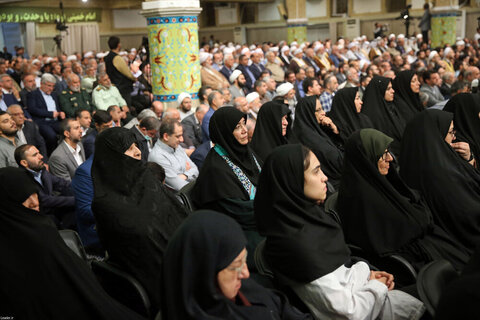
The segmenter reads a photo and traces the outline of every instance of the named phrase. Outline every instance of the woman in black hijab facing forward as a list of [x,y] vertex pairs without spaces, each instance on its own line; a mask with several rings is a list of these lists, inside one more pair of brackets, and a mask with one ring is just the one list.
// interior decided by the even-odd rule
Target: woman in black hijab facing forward
[[405,122],[395,105],[394,100],[395,91],[392,86],[392,79],[380,76],[375,76],[370,82],[365,91],[363,98],[363,111],[370,119],[374,128],[386,134],[394,139],[390,148],[394,156],[398,157],[400,154],[400,145],[405,125]]
[[454,128],[456,129],[456,140],[468,143],[472,152],[475,157],[480,157],[480,96],[467,93],[462,93],[454,96],[448,101],[443,110],[453,113]]
[[327,192],[326,185],[327,179],[316,156],[308,149],[298,144],[292,144],[276,148],[266,160],[260,179],[258,193],[255,202],[255,214],[260,233],[266,237],[265,256],[277,279],[284,285],[290,286],[308,307],[316,319],[417,319],[423,314],[423,306],[421,302],[403,292],[391,291],[394,287],[393,276],[385,272],[371,272],[369,266],[364,262],[354,263],[351,259],[340,225],[324,212],[320,204],[325,200]]
[[394,167],[389,167],[393,159],[388,150],[393,139],[374,129],[363,129],[356,132],[350,137],[345,146],[345,159],[342,179],[338,197],[338,209],[347,242],[360,247],[367,252],[379,256],[395,253],[403,256],[418,269],[430,261],[441,259],[447,259],[460,271],[469,258],[461,244],[455,242],[447,233],[435,225],[430,210],[417,192],[407,187],[398,174]]
[[107,250],[110,261],[118,264],[142,284],[146,290],[152,302],[153,314],[161,307],[161,266],[167,243],[173,233],[186,216],[186,212],[178,201],[165,188],[162,184],[141,160],[140,152],[135,145],[135,137],[133,133],[125,128],[115,127],[104,131],[97,136],[95,144],[95,152],[92,168],[92,175],[94,186],[94,198],[92,208],[96,219],[98,234],[103,247]]
[[[233,107],[224,107],[219,109],[213,114],[209,124],[210,137],[215,146],[208,153],[192,191],[192,199],[197,208],[209,209],[227,214],[236,220],[241,226],[244,231],[248,241],[247,250],[254,252],[257,245],[262,239],[258,234],[255,223],[253,207],[253,201],[255,197],[259,174],[261,170],[261,161],[251,150],[248,144],[248,135],[245,123],[247,118],[245,114]],[[248,260],[249,267],[254,268],[253,253]]]
[[393,81],[393,89],[395,90],[394,101],[396,107],[399,113],[405,121],[405,123],[409,122],[417,113],[423,111],[424,109],[419,97],[420,87],[420,83],[416,74],[414,70],[404,70],[397,75]]
[[291,320],[300,319],[311,319],[310,315],[303,314],[290,306],[283,296],[280,296],[249,279],[249,271],[246,264],[247,252],[245,247],[247,242],[240,226],[231,218],[223,214],[211,211],[199,211],[192,214],[177,231],[169,243],[165,257],[164,271],[167,319],[171,320],[206,319],[287,319]]
[[286,104],[279,101],[272,101],[264,104],[260,109],[256,122],[255,129],[250,145],[253,151],[264,161],[268,155],[275,147],[289,143],[288,142],[288,138],[290,135],[290,116],[291,112]]
[[336,189],[340,181],[343,158],[343,153],[334,143],[322,128],[320,124],[325,115],[320,103],[316,96],[311,96],[300,99],[295,110],[295,120],[293,130],[296,140],[311,149],[322,164],[322,169],[329,179],[329,181]]
[[328,114],[337,127],[342,141],[345,143],[348,138],[354,131],[364,128],[371,128],[372,124],[369,118],[361,112],[363,103],[359,95],[359,90],[357,86],[353,88],[344,88],[336,92],[332,102],[332,109]]
[[471,251],[480,243],[480,174],[473,166],[475,159],[468,162],[471,155],[467,144],[463,142],[452,142],[455,138],[455,132],[453,128],[453,114],[438,110],[426,110],[416,116],[412,120],[406,127],[402,144],[402,156],[400,160],[400,173],[405,182],[411,187],[422,192],[428,205],[432,211],[435,222],[452,236],[466,248]]
[[139,319],[141,318],[119,304],[104,292],[86,264],[70,249],[65,244],[52,221],[46,216],[40,214],[36,186],[31,176],[23,169],[10,167],[0,169],[0,200],[2,204],[0,208],[0,252],[3,257],[0,261],[0,315],[14,319]]

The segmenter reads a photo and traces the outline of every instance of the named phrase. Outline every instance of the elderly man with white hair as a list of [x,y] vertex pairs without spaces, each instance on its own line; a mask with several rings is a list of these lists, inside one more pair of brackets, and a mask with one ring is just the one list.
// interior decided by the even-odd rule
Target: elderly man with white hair
[[180,120],[182,120],[193,113],[192,106],[192,100],[191,95],[185,92],[181,92],[183,93],[180,93],[177,99],[179,114],[180,112]]
[[297,101],[295,96],[296,92],[295,93],[294,85],[288,82],[287,82],[280,85],[276,88],[276,96],[273,100],[279,100],[287,104],[292,113],[291,112],[291,117],[294,121],[295,109]]
[[224,55],[224,64],[222,68],[220,69],[220,73],[228,80],[230,76],[234,70],[234,58],[232,54],[230,53]]
[[272,51],[267,51],[266,56],[267,62],[265,66],[272,74],[272,78],[277,82],[281,82],[284,80],[285,74],[285,73],[282,67],[277,63],[276,54]]
[[200,52],[199,57],[200,62],[201,66],[201,78],[202,86],[209,86],[215,89],[228,88],[229,84],[223,75],[218,71],[212,68],[212,58],[211,54],[204,52]]
[[40,133],[44,138],[47,146],[47,150],[49,154],[57,147],[57,134],[61,133],[58,120],[61,120],[65,119],[65,113],[61,111],[57,96],[54,91],[56,80],[52,74],[47,73],[42,76],[40,88],[37,89],[27,94],[27,101],[30,114],[39,127]]
[[303,50],[299,48],[293,52],[293,57],[290,63],[290,65],[289,69],[294,71],[295,72],[300,68],[305,68],[308,66],[302,58],[303,56]]
[[251,118],[255,120],[257,119],[257,116],[261,106],[262,105],[260,101],[260,95],[256,92],[252,92],[247,95],[246,98],[248,105],[249,110],[247,114],[248,118]]

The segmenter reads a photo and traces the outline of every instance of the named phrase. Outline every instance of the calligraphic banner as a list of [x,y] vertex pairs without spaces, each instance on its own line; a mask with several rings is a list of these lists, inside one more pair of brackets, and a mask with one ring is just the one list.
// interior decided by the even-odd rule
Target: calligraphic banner
[[[5,23],[23,23],[27,22],[46,23],[55,23],[55,20],[60,20],[62,16],[61,10],[56,8],[38,7],[2,7],[0,10],[0,22]],[[85,22],[101,22],[101,16],[102,8],[65,8],[64,11],[66,23]]]

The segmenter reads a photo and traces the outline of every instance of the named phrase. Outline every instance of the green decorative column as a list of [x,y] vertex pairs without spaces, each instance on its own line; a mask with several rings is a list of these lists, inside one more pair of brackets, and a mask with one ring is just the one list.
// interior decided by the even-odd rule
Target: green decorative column
[[431,48],[442,47],[446,44],[453,45],[456,41],[456,24],[457,12],[432,12],[431,27],[431,34],[432,32],[431,41]]
[[307,41],[307,19],[300,19],[290,20],[291,19],[287,20],[287,42],[290,43],[294,41],[298,42],[299,44]]
[[201,85],[198,32],[198,14],[202,11],[198,0],[179,0],[173,1],[162,0],[158,1],[147,1],[142,3],[142,14],[147,18],[147,23],[152,74],[152,83],[154,99],[161,101],[168,107],[177,107],[176,99],[181,92],[188,92],[194,100],[198,99],[197,93]]

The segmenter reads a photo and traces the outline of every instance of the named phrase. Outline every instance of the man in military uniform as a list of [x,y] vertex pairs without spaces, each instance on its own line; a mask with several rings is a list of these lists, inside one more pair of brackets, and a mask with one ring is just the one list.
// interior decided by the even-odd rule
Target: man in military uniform
[[96,106],[98,110],[107,110],[111,106],[115,105],[120,107],[124,112],[130,112],[126,102],[122,97],[119,91],[111,82],[108,74],[104,73],[100,74],[98,79],[99,85],[93,90],[92,97],[94,105]]
[[80,79],[77,74],[72,73],[67,77],[67,81],[68,89],[61,92],[59,99],[61,110],[65,112],[67,118],[75,118],[77,110],[87,110],[91,113],[96,109],[92,102],[91,97],[85,89],[81,89],[80,83]]

